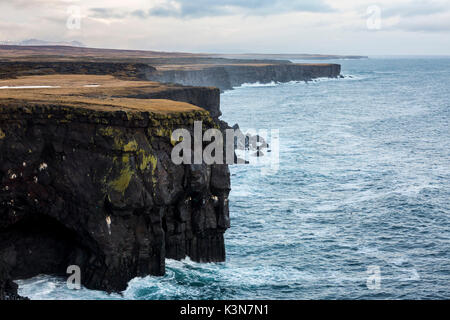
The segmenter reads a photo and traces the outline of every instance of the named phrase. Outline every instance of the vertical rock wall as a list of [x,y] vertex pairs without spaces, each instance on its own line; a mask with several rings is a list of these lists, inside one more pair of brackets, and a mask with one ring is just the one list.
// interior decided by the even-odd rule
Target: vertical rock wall
[[187,257],[200,262],[225,261],[224,232],[229,227],[228,198],[230,187],[229,171],[227,165],[175,165],[171,160],[172,141],[169,136],[174,128],[185,128],[192,131],[194,119],[203,121],[204,130],[217,126],[207,111],[195,111],[168,115],[139,112],[132,114],[121,112],[100,112],[60,106],[32,106],[24,108],[7,106],[0,109],[0,261],[6,266],[12,279],[30,277],[41,273],[66,275],[67,265],[81,266],[83,284],[89,288],[116,291],[124,290],[129,280],[137,276],[165,274],[165,258],[181,259]]
[[274,64],[257,66],[247,65],[239,65],[217,66],[199,69],[189,70],[164,70],[151,72],[146,75],[149,80],[167,83],[176,83],[184,85],[203,86],[213,86],[218,88],[223,91],[228,90],[246,83],[253,83],[258,82],[262,83],[298,81],[308,81],[317,78],[324,77],[335,78],[340,75],[341,68],[339,64]]

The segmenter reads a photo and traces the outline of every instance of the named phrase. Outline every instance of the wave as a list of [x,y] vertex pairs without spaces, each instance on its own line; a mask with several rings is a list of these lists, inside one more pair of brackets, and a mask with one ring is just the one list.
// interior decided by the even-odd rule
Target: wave
[[67,287],[66,279],[64,277],[60,277],[47,275],[40,275],[27,279],[15,281],[19,285],[18,292],[21,296],[27,297],[33,300],[114,300],[123,299],[122,295],[118,293],[109,294],[105,292],[97,290],[91,290],[82,286],[80,290],[72,290]]
[[335,78],[322,77],[309,80],[295,80],[287,82],[277,82],[273,81],[268,83],[262,83],[258,82],[250,83],[243,83],[242,85],[233,87],[233,89],[246,88],[272,87],[275,87],[283,85],[303,84],[318,83],[331,81],[354,80],[352,81],[362,80],[366,78],[366,77],[354,75],[342,75],[341,77]]
[[269,83],[262,83],[258,82],[252,83],[244,83],[241,85],[233,88],[238,88],[255,87],[273,87],[277,86],[281,84],[280,82],[275,82],[273,81]]

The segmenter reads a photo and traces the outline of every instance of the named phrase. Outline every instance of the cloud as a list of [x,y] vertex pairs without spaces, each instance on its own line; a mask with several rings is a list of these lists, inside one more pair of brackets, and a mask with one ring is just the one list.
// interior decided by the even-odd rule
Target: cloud
[[[196,18],[210,16],[223,16],[236,14],[255,15],[268,15],[292,12],[331,12],[332,8],[320,0],[219,0],[215,1],[207,0],[169,0],[151,9],[147,13],[148,16],[173,17]],[[143,16],[141,11],[139,15]]]
[[399,30],[414,33],[444,33],[450,31],[450,8],[448,0],[407,0],[409,1],[400,2],[386,3],[380,4],[383,29],[390,31]]
[[383,16],[388,17],[398,16],[402,17],[406,17],[427,16],[441,13],[450,11],[450,7],[448,1],[440,1],[418,0],[414,0],[406,3],[401,4],[401,5],[393,3],[392,5],[386,7],[382,7],[383,12]]
[[94,18],[109,19],[120,19],[128,17],[135,17],[145,19],[152,17],[198,18],[236,15],[259,16],[267,16],[276,14],[298,12],[316,12],[318,13],[334,11],[335,10],[321,0],[221,0],[163,0],[162,2],[148,9],[137,8],[133,11],[115,8],[103,8],[101,7],[89,9],[89,16]]
[[409,32],[414,32],[437,33],[450,33],[450,13],[435,14],[431,20],[429,16],[423,16],[412,18],[405,18],[401,19],[398,23],[393,26],[393,29],[397,29]]
[[64,1],[58,0],[36,0],[32,1],[26,0],[7,0],[9,1],[0,0],[0,4],[3,2],[8,3],[6,4],[11,5],[20,8],[39,7],[44,6],[60,6],[64,5]]
[[111,8],[91,8],[90,11],[91,12],[90,16],[94,18],[111,19],[121,19],[127,17],[129,14],[125,12]]
[[144,10],[138,9],[140,10],[136,10],[131,12],[131,16],[137,17],[143,19],[144,19],[148,16],[146,12]]
[[[95,47],[195,52],[294,52],[349,54],[450,54],[450,11],[449,0],[293,0],[126,0],[61,0],[0,0],[0,10],[2,17],[0,24],[0,41],[5,40],[19,41],[32,38],[54,41],[78,40]],[[375,32],[367,29],[366,21],[368,16],[366,10],[369,5],[378,5],[381,9],[381,30]],[[82,14],[81,29],[67,29],[66,24],[69,15],[67,8],[73,5],[79,6]]]

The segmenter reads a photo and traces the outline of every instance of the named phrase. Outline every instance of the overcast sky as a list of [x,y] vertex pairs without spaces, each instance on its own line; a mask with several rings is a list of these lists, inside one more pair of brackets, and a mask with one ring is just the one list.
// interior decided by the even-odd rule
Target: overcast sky
[[54,41],[78,40],[91,47],[162,50],[167,51],[241,53],[313,53],[378,55],[389,54],[433,54],[450,55],[450,0],[245,0],[33,0],[0,0],[0,41],[18,41],[33,38]]

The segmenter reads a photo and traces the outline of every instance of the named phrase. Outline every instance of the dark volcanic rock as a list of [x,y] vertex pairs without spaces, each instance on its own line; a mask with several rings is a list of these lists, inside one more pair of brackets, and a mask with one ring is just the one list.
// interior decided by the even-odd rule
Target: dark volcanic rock
[[205,86],[214,86],[224,90],[228,90],[246,83],[253,83],[258,82],[262,83],[298,81],[308,81],[315,78],[324,77],[337,78],[340,74],[341,68],[339,64],[271,64],[267,65],[231,65],[219,66],[190,70],[159,70],[155,72],[151,72],[147,74],[149,80],[170,83],[176,83],[184,85]]
[[208,111],[213,119],[217,122],[222,114],[220,108],[220,92],[218,88],[204,87],[182,86],[176,85],[178,86],[168,86],[166,90],[160,90],[157,92],[140,93],[135,95],[127,93],[124,97],[130,98],[147,99],[164,99],[185,102],[198,106]]
[[17,284],[12,281],[9,271],[8,267],[0,260],[0,300],[21,300],[25,299],[17,294],[17,290],[18,288]]
[[187,257],[200,262],[217,262],[225,260],[224,233],[229,226],[228,199],[230,188],[229,172],[227,165],[174,165],[170,157],[173,144],[169,136],[173,129],[182,127],[192,131],[194,120],[203,120],[204,130],[217,126],[206,111],[194,111],[166,114],[143,112],[101,112],[58,105],[18,105],[0,107],[0,298],[13,297],[15,286],[10,280],[44,274],[65,275],[68,265],[78,265],[81,269],[82,283],[89,288],[116,291],[124,290],[129,280],[137,276],[165,274],[165,258],[181,259]]

